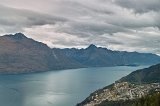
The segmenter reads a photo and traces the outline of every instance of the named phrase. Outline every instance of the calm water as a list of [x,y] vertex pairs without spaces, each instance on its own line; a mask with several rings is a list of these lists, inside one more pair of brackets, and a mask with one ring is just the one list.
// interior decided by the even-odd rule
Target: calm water
[[125,66],[121,66],[119,67],[114,67],[92,68],[74,69],[68,70],[56,71],[40,73],[29,74],[17,75],[0,75],[0,106],[73,106],[77,103],[85,99],[92,92],[96,90],[112,83],[122,77],[128,74],[134,70],[141,68],[143,68],[146,66],[132,67]]

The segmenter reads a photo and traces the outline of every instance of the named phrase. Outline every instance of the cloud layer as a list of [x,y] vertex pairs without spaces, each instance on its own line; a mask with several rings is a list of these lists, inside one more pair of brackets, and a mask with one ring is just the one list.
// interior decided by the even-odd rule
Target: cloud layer
[[85,47],[91,43],[111,49],[116,50],[138,51],[141,52],[149,52],[153,53],[160,54],[159,44],[160,44],[160,0],[97,0],[33,0],[27,0],[29,1],[21,0],[0,0],[0,30],[1,34],[20,32],[27,34],[27,36],[46,43],[51,47]]

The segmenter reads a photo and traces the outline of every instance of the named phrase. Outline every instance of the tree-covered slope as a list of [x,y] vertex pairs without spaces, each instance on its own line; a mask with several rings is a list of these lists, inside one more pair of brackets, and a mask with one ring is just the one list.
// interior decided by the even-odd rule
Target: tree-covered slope
[[142,69],[135,71],[128,75],[120,79],[119,81],[127,81],[133,83],[140,83],[138,84],[145,83],[149,83],[160,82],[160,64],[156,64],[158,65],[154,65],[148,68]]

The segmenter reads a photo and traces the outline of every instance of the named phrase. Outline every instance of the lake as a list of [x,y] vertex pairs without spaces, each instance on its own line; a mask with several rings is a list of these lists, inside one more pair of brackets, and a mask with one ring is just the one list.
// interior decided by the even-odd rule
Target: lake
[[40,73],[25,74],[15,75],[0,75],[0,105],[3,106],[74,106],[79,102],[80,102],[86,98],[89,94],[98,89],[108,85],[128,74],[135,70],[146,67],[146,66],[131,67],[129,66],[118,66],[116,67],[108,67],[90,68],[72,69],[57,71],[52,71]]

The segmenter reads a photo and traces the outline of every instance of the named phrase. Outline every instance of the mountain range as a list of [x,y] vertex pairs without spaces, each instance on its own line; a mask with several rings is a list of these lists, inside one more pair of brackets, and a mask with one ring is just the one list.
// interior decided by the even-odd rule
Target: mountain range
[[0,73],[10,73],[8,74],[17,73],[24,73],[33,72],[48,71],[52,70],[69,69],[73,68],[94,67],[104,67],[109,66],[130,65],[145,65],[156,64],[160,62],[160,57],[157,55],[149,53],[128,52],[124,51],[113,51],[106,48],[98,47],[92,44],[88,47],[84,49],[68,48],[63,49],[57,48],[52,48],[48,47],[45,43],[39,42],[27,37],[23,34],[21,33],[15,33],[17,34],[12,34],[1,36],[0,37]]
[[115,66],[127,66],[146,65],[156,64],[160,62],[160,57],[154,54],[150,53],[141,53],[135,52],[117,51],[113,51],[106,48],[98,47],[94,46],[96,45],[91,44],[90,46],[84,49],[74,49],[76,48],[68,49],[51,49],[57,52],[58,54],[61,53],[67,57],[79,63],[84,66],[89,67],[98,67]]

